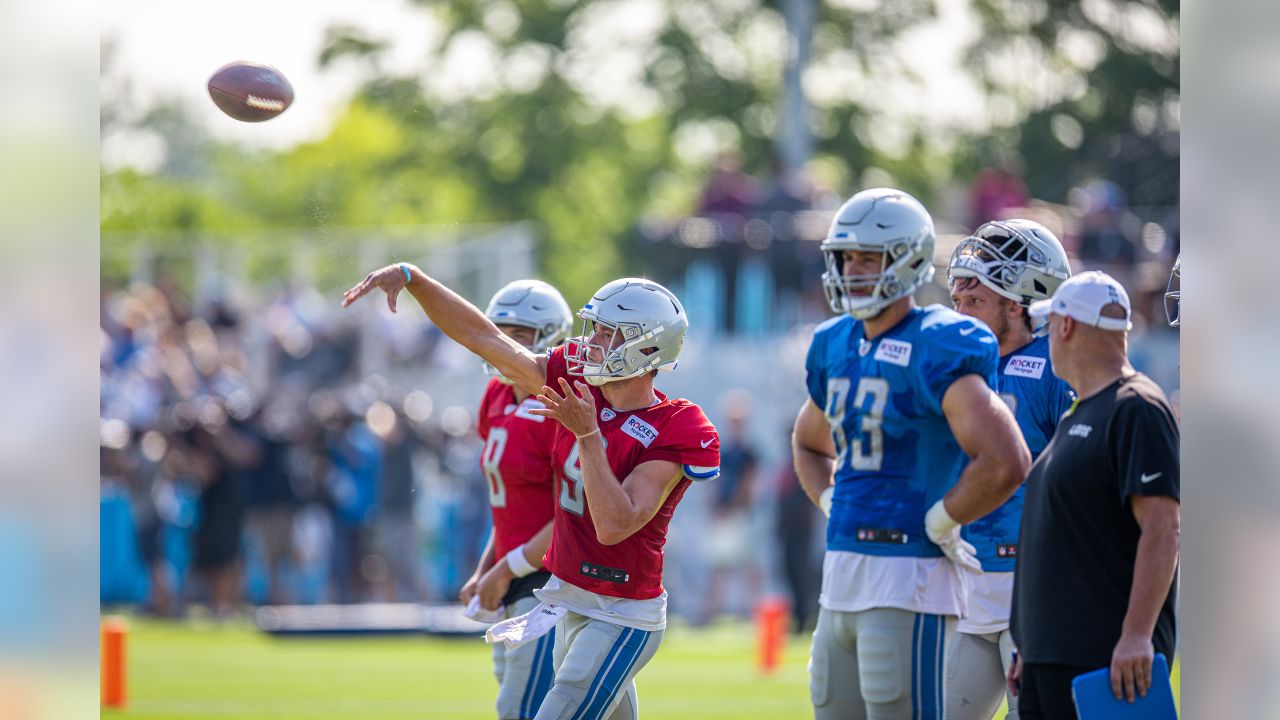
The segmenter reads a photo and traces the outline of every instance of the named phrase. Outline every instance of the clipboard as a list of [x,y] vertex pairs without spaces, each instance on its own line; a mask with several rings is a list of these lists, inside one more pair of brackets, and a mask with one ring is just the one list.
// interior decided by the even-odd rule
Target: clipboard
[[1109,667],[1082,674],[1072,680],[1072,697],[1079,720],[1177,720],[1177,712],[1170,682],[1170,675],[1167,660],[1161,652],[1154,655],[1152,670],[1152,681],[1145,697],[1136,696],[1133,704],[1115,699],[1111,688]]

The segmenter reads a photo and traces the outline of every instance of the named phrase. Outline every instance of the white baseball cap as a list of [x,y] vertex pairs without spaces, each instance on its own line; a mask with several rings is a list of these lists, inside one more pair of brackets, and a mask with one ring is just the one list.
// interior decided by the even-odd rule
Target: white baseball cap
[[[1029,315],[1035,319],[1045,318],[1051,313],[1070,317],[1080,322],[1110,331],[1126,331],[1132,329],[1130,300],[1123,286],[1112,277],[1100,271],[1089,271],[1072,276],[1061,284],[1050,299],[1033,302],[1028,309]],[[1124,310],[1124,318],[1105,317],[1101,314],[1103,309],[1110,304],[1119,304]]]

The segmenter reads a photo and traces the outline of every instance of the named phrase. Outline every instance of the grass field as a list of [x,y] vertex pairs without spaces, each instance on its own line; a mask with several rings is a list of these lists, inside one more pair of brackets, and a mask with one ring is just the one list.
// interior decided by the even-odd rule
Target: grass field
[[[395,638],[279,639],[264,635],[250,626],[160,622],[133,618],[128,641],[129,704],[125,711],[104,711],[103,718],[230,719],[325,718],[414,718],[436,720],[492,719],[495,688],[487,646],[479,639],[432,639],[420,636]],[[718,718],[727,720],[812,718],[807,687],[808,637],[794,638],[786,649],[782,669],[767,677],[755,671],[753,630],[745,624],[724,624],[701,630],[672,626],[654,660],[642,672],[638,681],[642,715],[665,720]]]

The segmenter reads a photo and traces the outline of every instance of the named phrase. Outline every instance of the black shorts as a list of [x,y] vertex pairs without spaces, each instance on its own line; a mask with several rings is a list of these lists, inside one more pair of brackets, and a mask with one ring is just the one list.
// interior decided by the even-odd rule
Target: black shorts
[[1020,720],[1077,720],[1071,688],[1073,678],[1098,668],[1055,664],[1024,663],[1019,687],[1018,712]]
[[195,532],[193,566],[198,570],[218,569],[229,565],[239,559],[245,510],[230,479],[223,479],[204,488],[199,500],[200,523]]
[[544,586],[551,576],[550,571],[540,570],[523,577],[513,579],[507,592],[502,599],[502,604],[509,607],[513,606],[515,602],[521,599],[534,596],[533,591]]

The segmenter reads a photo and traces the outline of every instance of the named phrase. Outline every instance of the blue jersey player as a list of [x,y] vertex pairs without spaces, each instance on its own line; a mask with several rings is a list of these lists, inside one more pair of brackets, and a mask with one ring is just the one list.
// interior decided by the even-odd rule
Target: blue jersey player
[[998,357],[997,341],[986,325],[941,306],[917,307],[911,293],[931,279],[934,230],[931,216],[915,198],[898,190],[874,189],[857,193],[841,207],[821,248],[828,266],[822,282],[832,308],[843,315],[817,328],[806,362],[809,397],[796,420],[793,445],[797,473],[807,494],[829,514],[819,619],[813,642],[810,691],[816,718],[942,718],[946,649],[954,635],[957,618],[965,615],[970,575],[981,571],[972,546],[960,538],[960,525],[988,514],[1007,500],[1025,477],[1031,459],[1009,408],[994,393]]
[[[1001,397],[1012,409],[1033,459],[1048,445],[1058,421],[1074,401],[1070,386],[1052,373],[1047,336],[1034,336],[1027,308],[1033,301],[1048,298],[1070,274],[1068,259],[1059,241],[1046,227],[1032,221],[1016,219],[986,223],[956,247],[949,264],[948,279],[955,309],[982,321],[993,331],[1000,346],[997,385]],[[984,573],[974,579],[969,602],[969,614],[959,622],[955,641],[950,645],[945,692],[947,720],[990,720],[997,711],[1002,695],[1007,695],[1005,679],[1013,649],[1009,625],[1014,570],[1025,489],[1021,486],[1000,508],[964,527],[961,536],[974,546]],[[1010,719],[1017,720],[1016,696],[1008,695]]]

